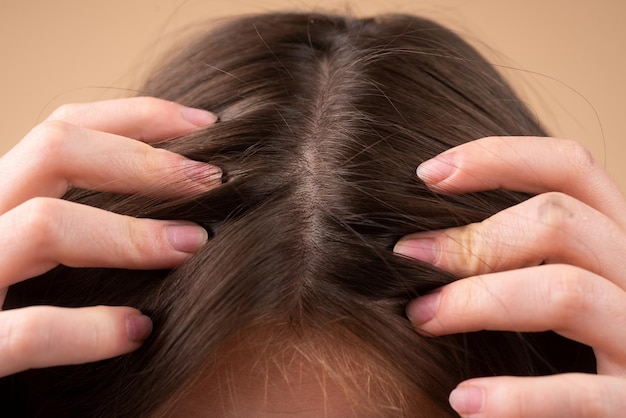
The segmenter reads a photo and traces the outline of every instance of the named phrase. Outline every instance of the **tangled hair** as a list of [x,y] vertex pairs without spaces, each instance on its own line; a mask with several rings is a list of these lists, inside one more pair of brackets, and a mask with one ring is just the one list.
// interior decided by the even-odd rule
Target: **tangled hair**
[[[190,220],[204,226],[212,236],[206,246],[175,270],[144,271],[61,268],[10,288],[5,309],[36,304],[79,306],[103,304],[136,306],[153,318],[155,332],[138,352],[96,363],[29,371],[1,380],[2,405],[14,405],[24,416],[133,417],[176,415],[177,402],[192,394],[196,385],[221,388],[227,393],[218,403],[207,416],[237,415],[237,373],[245,373],[251,385],[266,385],[271,367],[286,376],[292,359],[321,373],[328,385],[356,399],[354,416],[455,416],[447,401],[448,394],[462,379],[499,374],[528,375],[595,370],[589,349],[550,333],[529,334],[485,332],[430,338],[418,335],[403,312],[410,299],[457,279],[453,276],[421,262],[395,255],[391,249],[400,237],[413,232],[453,227],[479,221],[528,197],[502,190],[458,196],[433,194],[415,175],[417,164],[449,148],[480,137],[495,135],[545,135],[542,129],[506,83],[478,53],[450,31],[430,21],[410,16],[394,15],[363,19],[315,14],[271,14],[238,18],[211,31],[180,51],[147,81],[142,93],[217,112],[221,119],[215,126],[157,145],[196,160],[210,162],[222,168],[226,179],[220,188],[198,195],[170,199],[73,190],[66,199],[137,217]],[[368,380],[368,393],[359,385]]]

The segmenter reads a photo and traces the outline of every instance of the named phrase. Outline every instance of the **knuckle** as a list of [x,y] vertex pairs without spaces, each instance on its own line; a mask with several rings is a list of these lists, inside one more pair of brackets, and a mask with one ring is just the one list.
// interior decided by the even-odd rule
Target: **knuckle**
[[558,192],[549,192],[535,197],[538,201],[536,213],[538,223],[545,227],[543,232],[551,235],[561,233],[569,228],[576,219],[572,198],[564,193]]
[[55,242],[61,228],[59,215],[62,214],[62,209],[59,201],[56,199],[40,197],[36,197],[29,200],[17,207],[14,218],[14,226],[17,230],[18,236],[28,236],[32,247],[40,249],[45,249]]
[[38,326],[36,318],[31,315],[13,315],[11,319],[2,322],[2,329],[0,332],[3,349],[3,354],[10,359],[19,363],[26,361],[32,361],[38,357],[40,353],[45,352],[48,348],[50,341],[49,335],[46,330]]
[[[107,332],[103,331],[102,324],[95,320],[94,320],[87,329],[85,329],[81,336],[81,345],[89,348],[93,350],[102,349],[110,344],[110,338],[108,338]],[[106,309],[101,306],[94,306],[96,307],[86,308],[92,310],[99,314],[100,317],[105,317]]]
[[31,141],[37,152],[34,154],[39,156],[43,160],[49,163],[50,159],[56,156],[63,156],[63,149],[68,140],[72,135],[73,126],[65,122],[54,120],[50,120],[41,123],[35,127],[27,138]]
[[[158,131],[171,129],[171,122],[181,119],[181,114],[178,105],[165,100],[152,97],[141,97],[137,99],[137,106],[133,111],[134,117],[139,121],[143,121],[150,124],[151,130]],[[146,132],[141,131],[136,134],[136,139],[143,141],[149,140],[150,135]]]
[[144,165],[143,169],[147,168],[155,170],[158,169],[162,170],[165,169],[171,169],[177,159],[176,154],[161,148],[154,148],[148,145],[146,145],[143,150],[142,157],[142,162]]
[[165,149],[155,148],[145,145],[140,161],[140,172],[149,173],[153,183],[159,184],[163,184],[163,181],[179,174],[181,168],[180,157],[177,155]]
[[[449,325],[448,322],[458,320],[461,316],[475,311],[480,302],[478,297],[477,286],[475,286],[476,281],[482,280],[477,276],[472,280],[458,281],[442,289],[440,295],[440,299],[436,317],[438,321],[444,325]],[[457,295],[462,295],[462,297],[454,297]]]
[[193,173],[187,170],[185,158],[168,150],[158,148],[154,148],[146,144],[141,144],[141,149],[137,149],[135,155],[125,165],[126,169],[132,177],[134,184],[143,188],[145,194],[152,195],[162,195],[166,194],[179,195],[186,192],[194,186],[193,179]]
[[80,334],[74,338],[75,344],[81,347],[82,355],[84,359],[92,360],[106,358],[126,352],[128,347],[128,335],[126,329],[126,322],[122,312],[127,312],[124,308],[99,305],[86,308],[78,308],[85,311],[83,311],[85,318],[89,318],[89,322],[85,321]]
[[449,231],[444,241],[445,247],[440,253],[441,264],[451,267],[456,274],[467,275],[489,272],[493,270],[491,262],[489,258],[490,254],[497,254],[497,250],[485,251],[485,243],[489,240],[486,234],[487,221],[466,225]]
[[53,111],[47,119],[51,121],[55,120],[58,121],[69,121],[73,120],[74,115],[78,114],[82,109],[83,105],[75,103],[70,103],[66,104],[63,104]]
[[[93,347],[99,347],[106,352],[119,352],[119,350],[127,346],[128,340],[128,335],[126,329],[126,316],[121,314],[121,312],[126,312],[125,308],[113,307],[100,305],[89,308],[102,320],[94,328],[91,340]],[[120,321],[120,316],[124,319]]]
[[547,287],[546,298],[546,302],[554,317],[560,325],[571,321],[575,318],[585,314],[593,305],[594,295],[594,289],[583,270],[576,267],[563,265],[555,265],[555,273],[550,280],[545,281]]
[[569,162],[571,167],[574,168],[575,172],[579,174],[584,174],[590,171],[595,165],[595,159],[590,151],[580,143],[573,140],[563,140],[562,144],[563,148],[563,153]]
[[134,111],[136,118],[140,120],[153,120],[155,115],[161,113],[166,110],[168,110],[167,102],[163,100],[152,97],[146,96],[136,98],[136,101]]
[[490,304],[490,301],[486,299],[490,297],[484,290],[486,286],[483,276],[478,275],[471,278],[458,280],[442,288],[439,297],[439,301],[434,318],[440,328],[447,331],[466,331],[485,320],[484,312],[487,312],[484,308]]
[[164,243],[160,235],[153,233],[149,225],[145,224],[152,224],[152,221],[130,218],[125,218],[125,233],[127,237],[127,245],[120,249],[125,253],[119,255],[124,257],[124,259],[139,260],[151,258],[160,253],[158,248],[164,248]]
[[153,171],[158,167],[158,162],[152,147],[140,142],[133,143],[134,148],[132,154],[129,153],[126,157],[129,158],[124,162],[127,162],[132,174],[142,176],[143,174],[153,177],[157,174]]
[[148,191],[156,191],[166,187],[171,182],[175,182],[179,179],[186,179],[183,169],[183,165],[181,161],[183,157],[170,151],[160,148],[155,148],[143,143],[138,143],[136,146],[136,153],[128,163],[134,179],[141,182]]

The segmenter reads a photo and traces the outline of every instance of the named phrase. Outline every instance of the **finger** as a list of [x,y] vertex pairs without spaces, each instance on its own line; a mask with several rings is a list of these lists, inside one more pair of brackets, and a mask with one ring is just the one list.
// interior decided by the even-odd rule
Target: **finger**
[[443,287],[437,292],[420,297],[409,304],[407,314],[413,323],[419,327],[420,332],[430,335],[439,335],[482,330],[492,330],[526,332],[538,332],[552,330],[566,337],[590,346],[602,354],[606,369],[616,363],[626,364],[626,352],[623,347],[626,340],[626,293],[614,284],[585,270],[567,265],[546,265],[461,279]]
[[482,222],[461,227],[409,235],[398,242],[394,250],[400,254],[425,261],[461,277],[508,270],[546,263],[561,263],[574,265],[593,272],[606,278],[626,289],[626,278],[623,273],[622,253],[626,245],[626,236],[618,225],[603,214],[575,199],[561,193],[553,192],[539,195],[508,209],[498,213]]
[[462,383],[450,394],[450,404],[463,418],[548,418],[557,417],[580,418],[618,418],[623,416],[626,405],[626,380],[617,377],[579,374],[562,374],[553,376],[535,377],[500,377],[472,379]]
[[489,137],[467,143],[454,148],[418,166],[418,176],[435,190],[447,193],[464,193],[484,190],[503,189],[532,193],[541,193],[551,191],[558,191],[569,195],[604,213],[620,224],[622,228],[626,227],[626,204],[619,189],[593,157],[583,146],[573,141],[552,138],[534,137]]
[[137,310],[126,307],[107,307],[103,306],[74,309],[44,306],[36,306],[0,312],[0,377],[28,369],[90,362],[109,358],[130,352],[138,348],[151,332],[152,326],[151,321]]
[[159,221],[148,219],[139,219],[112,213],[107,211],[58,199],[37,198],[32,199],[0,217],[0,230],[3,238],[0,242],[0,263],[3,267],[0,273],[0,288],[43,273],[60,264],[72,267],[102,267],[144,269],[172,268],[185,261],[207,241],[207,232],[195,224],[170,221]]
[[61,121],[94,130],[106,132],[147,142],[153,142],[178,136],[201,127],[206,127],[216,122],[217,116],[210,112],[200,109],[186,107],[169,101],[151,97],[137,97],[131,98],[109,100],[97,102],[63,105],[52,113],[46,120],[53,121]]
[[221,184],[221,170],[215,166],[190,160],[166,150],[154,148],[142,142],[115,135],[100,132],[57,121],[50,121],[39,125],[15,148],[3,158],[0,164],[0,188],[3,192],[0,202],[1,213],[35,196],[60,197],[71,186],[88,189],[124,193],[140,192],[160,196],[177,196],[205,191]]

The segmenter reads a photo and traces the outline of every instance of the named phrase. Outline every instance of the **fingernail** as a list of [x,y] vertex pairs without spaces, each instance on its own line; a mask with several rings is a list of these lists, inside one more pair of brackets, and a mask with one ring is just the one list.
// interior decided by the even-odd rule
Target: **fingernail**
[[181,106],[181,114],[184,119],[193,124],[199,127],[203,127],[212,124],[216,122],[218,118],[215,114],[209,112],[202,109]]
[[147,339],[150,334],[151,334],[153,326],[152,322],[150,318],[144,315],[134,314],[130,315],[126,318],[126,329],[129,341],[134,342],[141,342]]
[[423,261],[432,264],[434,264],[436,260],[436,255],[437,251],[436,240],[432,238],[421,238],[415,239],[407,238],[409,239],[404,239],[398,242],[394,248],[394,252],[405,256]]
[[208,183],[221,182],[222,174],[222,170],[218,167],[197,161],[189,160],[183,160],[183,169],[188,178],[197,182]]
[[434,185],[442,181],[451,175],[455,168],[454,159],[455,161],[454,153],[444,153],[424,162],[417,167],[417,176],[427,184]]
[[410,302],[406,309],[407,318],[415,325],[421,325],[431,320],[434,316],[438,308],[440,297],[440,289],[420,297]]
[[481,388],[473,386],[464,386],[462,387],[458,387],[452,391],[449,397],[449,402],[453,409],[462,416],[474,414],[481,412],[484,399],[484,392]]
[[187,253],[194,253],[208,240],[208,234],[204,229],[195,225],[184,224],[180,225],[168,225],[166,228],[166,236],[171,246],[177,251]]

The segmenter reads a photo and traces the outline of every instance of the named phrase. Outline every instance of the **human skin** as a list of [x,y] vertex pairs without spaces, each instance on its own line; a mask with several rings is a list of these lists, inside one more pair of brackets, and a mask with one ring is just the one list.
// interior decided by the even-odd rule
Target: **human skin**
[[[205,190],[220,185],[221,170],[154,147],[148,143],[175,137],[212,124],[218,119],[211,113],[152,98],[132,98],[84,104],[67,105],[55,111],[0,160],[0,271],[0,301],[4,301],[8,286],[45,272],[60,264],[76,267],[114,267],[139,269],[172,268],[183,262],[207,240],[207,232],[192,223],[132,218],[59,199],[70,187],[126,193],[152,193],[163,195]],[[75,309],[45,306],[0,311],[0,377],[27,369],[88,362],[116,356],[137,349],[150,333],[152,326],[150,319],[131,307],[90,307]],[[163,187],[161,178],[167,178],[171,187]]]
[[406,312],[419,332],[432,336],[481,330],[538,331],[552,330],[566,337],[591,346],[597,359],[597,375],[567,374],[539,377],[496,377],[472,379],[461,383],[450,395],[451,405],[464,417],[621,417],[626,407],[626,349],[626,301],[623,250],[626,246],[626,203],[619,189],[586,149],[575,142],[556,138],[521,138],[491,137],[463,144],[423,163],[418,169],[418,176],[435,191],[443,193],[463,193],[500,188],[536,194],[529,200],[502,211],[482,222],[452,229],[415,234],[402,238],[394,250],[401,254],[426,261],[463,278],[410,303]]
[[[403,238],[395,248],[398,253],[428,261],[463,278],[411,303],[406,310],[419,332],[434,336],[482,329],[524,331],[552,330],[593,347],[598,361],[598,375],[573,374],[523,378],[499,377],[473,379],[460,384],[450,397],[452,405],[463,417],[618,417],[625,408],[625,368],[626,280],[621,273],[621,250],[626,244],[626,204],[618,188],[584,148],[569,140],[529,137],[514,141],[506,138],[486,138],[461,145],[420,166],[417,174],[434,190],[443,193],[458,193],[501,188],[537,194],[534,198],[499,213],[481,223],[453,229],[416,234]],[[135,98],[64,107],[59,109],[0,160],[0,231],[4,239],[0,244],[0,289],[44,272],[60,263],[75,267],[170,268],[181,263],[206,241],[206,232],[193,224],[125,217],[58,199],[70,187],[129,193],[177,194],[183,181],[187,193],[219,186],[220,170],[150,146],[151,142],[174,137],[215,123],[214,115],[153,98]],[[138,349],[151,330],[150,320],[131,307],[93,307],[76,309],[31,307],[0,312],[0,376],[30,368],[95,361]],[[160,187],[167,176],[173,187]]]

